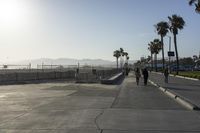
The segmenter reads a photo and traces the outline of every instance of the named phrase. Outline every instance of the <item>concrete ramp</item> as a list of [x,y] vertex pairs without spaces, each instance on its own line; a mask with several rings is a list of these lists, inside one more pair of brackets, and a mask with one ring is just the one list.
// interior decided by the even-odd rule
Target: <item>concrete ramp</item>
[[116,84],[121,78],[122,80],[123,75],[124,76],[122,72],[119,73],[107,79],[102,79],[101,82],[103,84]]

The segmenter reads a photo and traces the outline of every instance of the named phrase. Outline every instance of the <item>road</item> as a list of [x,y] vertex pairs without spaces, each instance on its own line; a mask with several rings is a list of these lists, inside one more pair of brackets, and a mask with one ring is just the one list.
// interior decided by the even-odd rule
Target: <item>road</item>
[[63,83],[50,83],[36,84],[16,85],[0,86],[0,132],[7,133],[7,132],[12,133],[131,133],[135,132],[140,133],[153,133],[162,132],[166,133],[169,132],[173,133],[182,132],[200,132],[200,116],[199,112],[188,110],[184,107],[165,95],[155,87],[149,84],[148,86],[143,86],[141,82],[140,86],[136,86],[135,79],[131,73],[124,81],[122,84],[118,85],[85,84]]
[[180,78],[172,76],[169,76],[169,83],[166,84],[164,81],[164,76],[162,74],[158,73],[151,73],[150,75],[150,79],[154,82],[165,88],[173,91],[174,93],[183,97],[199,107],[200,107],[200,81],[196,81],[187,79]]

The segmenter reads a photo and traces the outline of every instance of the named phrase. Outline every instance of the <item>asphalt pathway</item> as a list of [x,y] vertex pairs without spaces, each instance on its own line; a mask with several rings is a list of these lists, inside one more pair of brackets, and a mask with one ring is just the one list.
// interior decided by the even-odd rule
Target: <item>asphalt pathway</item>
[[115,101],[115,102],[112,107],[115,108],[123,108],[140,109],[144,109],[151,110],[155,109],[164,110],[179,109],[183,109],[183,107],[175,102],[173,99],[169,98],[155,87],[150,84],[149,84],[146,86],[143,85],[143,81],[141,77],[139,85],[138,87],[135,82],[135,78],[133,74],[130,75],[130,76],[125,79],[122,87],[120,91],[119,95]]
[[157,84],[161,86],[174,92],[174,93],[183,97],[199,107],[200,107],[200,81],[196,81],[187,79],[180,78],[172,76],[169,76],[169,83],[165,83],[163,74],[159,73],[150,73],[150,80],[151,80]]

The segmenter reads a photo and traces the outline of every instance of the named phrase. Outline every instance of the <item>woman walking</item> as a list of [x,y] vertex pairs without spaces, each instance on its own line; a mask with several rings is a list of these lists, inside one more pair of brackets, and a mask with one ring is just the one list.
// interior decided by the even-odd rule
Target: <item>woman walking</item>
[[136,80],[137,85],[139,85],[139,80],[141,76],[139,68],[137,68],[135,72]]

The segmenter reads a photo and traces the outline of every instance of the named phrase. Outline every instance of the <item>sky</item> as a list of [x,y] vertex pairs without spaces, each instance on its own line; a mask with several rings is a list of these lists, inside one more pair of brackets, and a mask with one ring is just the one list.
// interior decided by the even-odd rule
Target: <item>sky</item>
[[[181,16],[185,20],[186,24],[183,30],[179,31],[177,38],[177,42],[179,54],[182,57],[192,56],[195,54],[199,54],[200,49],[199,32],[200,14],[197,14],[194,10],[194,6],[189,6],[187,0],[114,0],[0,0],[0,62],[8,62],[41,58],[54,58],[97,59],[102,59],[114,61],[113,52],[121,47],[128,52],[131,60],[138,60],[142,56],[148,56],[150,53],[147,48],[149,42],[156,38],[160,38],[156,33],[154,25],[161,21],[168,21],[167,17],[176,14]],[[169,45],[169,37],[164,37],[165,53],[166,57]],[[172,41],[172,50],[174,50],[173,38]],[[167,36],[173,36],[170,32]],[[162,57],[160,53],[158,57]]]

